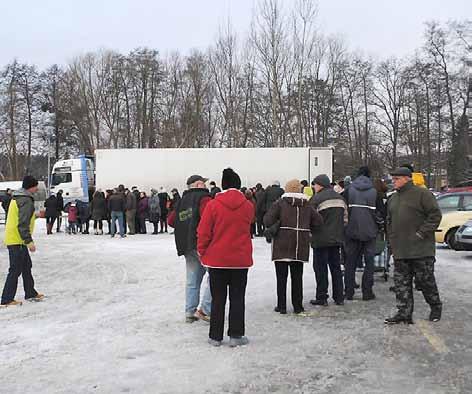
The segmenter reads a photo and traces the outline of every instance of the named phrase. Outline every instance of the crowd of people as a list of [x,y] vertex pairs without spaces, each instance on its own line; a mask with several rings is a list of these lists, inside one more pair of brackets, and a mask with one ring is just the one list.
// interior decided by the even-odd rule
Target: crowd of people
[[90,222],[93,221],[93,230],[95,235],[104,235],[104,222],[108,224],[108,235],[114,237],[118,231],[121,237],[128,235],[147,234],[146,220],[153,224],[153,234],[164,233],[168,232],[167,216],[180,199],[180,195],[177,189],[172,189],[170,196],[163,186],[159,191],[152,189],[149,196],[143,191],[139,191],[136,186],[129,189],[120,184],[117,188],[108,190],[104,193],[100,190],[95,191],[89,203],[78,199],[64,204],[63,193],[61,189],[56,195],[52,194],[45,202],[45,215],[48,235],[53,233],[54,224],[57,220],[56,232],[61,232],[62,214],[67,213],[67,221],[66,230],[68,234],[89,234]]
[[[343,306],[346,300],[353,300],[357,289],[361,290],[363,302],[374,301],[374,271],[375,245],[379,234],[386,234],[394,260],[394,278],[398,312],[384,320],[386,324],[412,323],[413,305],[412,285],[414,278],[431,308],[430,321],[441,320],[442,306],[434,275],[435,249],[434,233],[441,220],[441,214],[434,196],[427,189],[413,185],[411,168],[402,167],[391,172],[394,190],[388,197],[386,184],[380,180],[373,181],[368,167],[361,167],[353,180],[349,177],[334,185],[326,174],[320,174],[310,183],[292,178],[283,189],[278,181],[265,188],[259,183],[253,188],[243,188],[238,174],[230,167],[223,171],[220,190],[213,181],[207,189],[207,179],[199,175],[190,176],[182,196],[174,188],[169,196],[164,189],[152,190],[150,196],[134,187],[130,190],[121,185],[104,193],[97,191],[88,205],[79,201],[63,205],[60,194],[50,197],[45,204],[48,235],[63,210],[68,212],[69,231],[88,233],[90,220],[94,221],[95,234],[103,234],[103,221],[108,221],[110,236],[114,237],[118,226],[120,235],[146,233],[146,219],[153,223],[154,234],[168,231],[167,224],[173,227],[177,254],[186,260],[185,319],[189,324],[201,319],[210,323],[209,344],[220,347],[224,336],[225,306],[229,295],[229,345],[233,347],[248,344],[245,334],[245,297],[248,270],[253,264],[252,236],[264,237],[271,244],[277,287],[275,313],[287,314],[287,278],[291,276],[291,299],[294,314],[303,314],[303,269],[313,248],[313,266],[316,282],[316,295],[310,302],[313,306],[328,307],[330,273],[332,287],[331,296],[336,305]],[[32,194],[38,186],[33,177],[25,177],[22,190],[13,193],[8,213],[5,236],[10,256],[10,267],[1,301],[1,305],[17,305],[15,298],[18,276],[23,275],[27,299],[43,299],[34,289],[29,252],[36,251],[32,236],[35,218]],[[356,270],[360,265],[364,267],[360,286],[356,282]],[[202,287],[205,276],[207,285]]]

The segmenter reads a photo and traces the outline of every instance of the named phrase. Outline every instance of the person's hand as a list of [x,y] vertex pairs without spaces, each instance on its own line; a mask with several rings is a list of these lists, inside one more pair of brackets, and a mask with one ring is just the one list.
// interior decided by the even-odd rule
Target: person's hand
[[30,252],[34,253],[36,251],[36,247],[34,243],[32,241],[29,245],[28,243],[28,248]]

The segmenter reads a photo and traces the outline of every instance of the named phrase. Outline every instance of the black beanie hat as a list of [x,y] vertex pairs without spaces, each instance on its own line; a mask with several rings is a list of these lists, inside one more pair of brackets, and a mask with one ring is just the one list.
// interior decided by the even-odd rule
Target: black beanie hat
[[367,166],[364,166],[360,167],[358,172],[358,176],[364,176],[370,178],[370,170]]
[[330,188],[331,186],[331,182],[329,178],[326,174],[322,174],[320,175],[319,175],[313,180],[313,184],[317,184],[325,188]]
[[38,185],[38,181],[32,176],[28,175],[23,178],[22,187],[23,189],[27,190]]
[[238,191],[241,187],[241,180],[238,174],[231,169],[232,168],[228,168],[223,170],[222,183],[222,189],[225,190],[232,188],[238,189]]

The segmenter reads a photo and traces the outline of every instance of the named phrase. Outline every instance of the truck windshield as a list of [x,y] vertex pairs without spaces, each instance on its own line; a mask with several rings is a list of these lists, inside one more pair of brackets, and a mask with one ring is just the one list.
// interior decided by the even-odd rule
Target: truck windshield
[[52,185],[55,186],[64,183],[68,183],[72,182],[72,174],[70,173],[54,173],[52,176]]

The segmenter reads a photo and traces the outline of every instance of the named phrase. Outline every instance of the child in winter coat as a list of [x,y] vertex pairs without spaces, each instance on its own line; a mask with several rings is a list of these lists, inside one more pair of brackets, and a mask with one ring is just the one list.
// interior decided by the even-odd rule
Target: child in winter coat
[[285,193],[272,206],[264,217],[264,225],[268,229],[277,224],[279,228],[273,239],[272,256],[275,266],[277,281],[277,305],[273,311],[286,315],[286,292],[288,273],[290,268],[292,295],[292,302],[295,315],[304,312],[303,303],[303,264],[309,262],[310,244],[310,233],[313,228],[322,224],[322,218],[318,213],[308,202],[308,196],[301,192],[302,186],[299,180],[293,179],[286,184]]
[[78,209],[75,203],[69,203],[65,208],[65,210],[68,214],[68,234],[76,234],[77,229],[78,215]]

